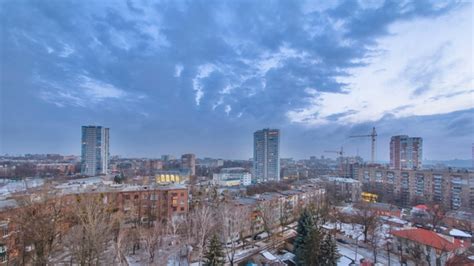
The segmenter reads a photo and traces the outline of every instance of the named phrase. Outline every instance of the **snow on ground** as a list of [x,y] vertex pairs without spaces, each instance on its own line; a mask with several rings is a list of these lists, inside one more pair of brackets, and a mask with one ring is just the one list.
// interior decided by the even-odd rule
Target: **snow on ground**
[[31,188],[40,186],[44,184],[44,180],[39,178],[26,178],[28,179],[18,180],[13,180],[3,179],[0,183],[1,187],[0,188],[0,196],[7,196],[11,194],[12,193],[24,191],[28,188]]
[[364,240],[363,229],[363,228],[361,225],[357,224],[353,224],[341,223],[340,225],[341,231],[343,234],[350,238],[355,240],[362,241]]

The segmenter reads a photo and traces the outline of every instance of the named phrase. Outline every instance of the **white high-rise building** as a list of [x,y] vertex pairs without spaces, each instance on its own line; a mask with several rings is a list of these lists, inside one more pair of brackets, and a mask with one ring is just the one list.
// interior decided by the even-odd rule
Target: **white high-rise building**
[[257,183],[271,181],[280,181],[280,159],[279,155],[280,133],[279,129],[264,129],[254,132],[254,146],[253,169],[253,183]]
[[102,174],[107,174],[108,170],[109,158],[109,128],[105,128],[101,126],[82,126],[82,136],[81,163],[81,173],[88,176],[94,176]]

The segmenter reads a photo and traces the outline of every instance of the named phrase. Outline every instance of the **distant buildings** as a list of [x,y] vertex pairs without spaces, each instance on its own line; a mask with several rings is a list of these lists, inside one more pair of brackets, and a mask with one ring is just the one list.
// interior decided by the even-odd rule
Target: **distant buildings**
[[93,176],[101,174],[107,174],[108,170],[109,158],[109,128],[105,128],[101,126],[82,126],[82,136],[81,163],[81,173],[88,176]]
[[474,208],[474,173],[466,171],[436,170],[396,170],[378,166],[359,167],[358,178],[365,186],[365,188],[376,192],[382,196],[391,196],[402,205],[407,206],[430,202],[439,203],[450,209],[470,208]]
[[397,136],[392,136],[390,143],[390,164],[391,168],[396,169],[420,169],[422,166],[422,150],[423,142],[422,138],[418,137],[409,137],[405,135],[401,135]]
[[280,162],[279,157],[280,131],[277,129],[264,129],[254,132],[254,146],[253,169],[253,182],[256,183],[271,181],[280,181]]
[[213,176],[213,182],[220,186],[247,186],[251,184],[251,175],[246,169],[238,167],[233,167],[235,168],[225,168],[221,169],[220,173],[214,173]]
[[167,154],[168,155],[162,155],[161,158],[162,161],[165,162],[171,161],[176,159],[175,156]]
[[194,154],[183,154],[181,157],[181,169],[190,171],[190,175],[194,176],[196,173],[195,169],[196,163],[196,158]]
[[332,177],[325,177],[322,182],[326,183],[326,189],[328,193],[334,193],[331,196],[351,202],[357,202],[360,200],[362,191],[362,183],[357,180],[352,179],[348,178]]

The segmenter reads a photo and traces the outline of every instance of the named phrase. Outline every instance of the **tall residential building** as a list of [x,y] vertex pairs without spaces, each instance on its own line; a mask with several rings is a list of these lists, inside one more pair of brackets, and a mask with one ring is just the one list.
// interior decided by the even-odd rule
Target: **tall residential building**
[[418,137],[409,137],[405,135],[400,135],[398,136],[392,136],[390,143],[390,165],[392,169],[422,169],[422,147],[423,142],[422,138]]
[[191,175],[195,175],[195,172],[196,158],[194,154],[183,154],[181,157],[181,169],[185,170],[189,170],[190,174]]
[[109,162],[109,128],[105,128],[101,126],[82,126],[82,136],[81,167],[81,173],[88,176],[93,176],[101,174],[107,174]]
[[279,129],[264,129],[254,132],[254,146],[253,169],[253,182],[257,183],[269,181],[280,181],[280,164],[279,155],[280,133]]

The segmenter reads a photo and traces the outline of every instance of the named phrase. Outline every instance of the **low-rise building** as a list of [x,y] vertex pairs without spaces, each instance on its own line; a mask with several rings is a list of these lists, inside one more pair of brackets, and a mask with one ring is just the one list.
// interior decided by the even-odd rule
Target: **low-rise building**
[[469,247],[470,243],[448,236],[442,235],[433,231],[419,228],[408,228],[392,231],[391,233],[395,240],[394,245],[397,254],[398,252],[401,258],[414,260],[417,265],[427,264],[428,265],[445,265],[448,260],[461,252],[465,251]]
[[213,180],[216,185],[223,186],[247,186],[251,184],[251,175],[246,169],[238,167],[233,167],[235,168],[225,168],[221,169],[220,173],[217,173],[213,174]]

